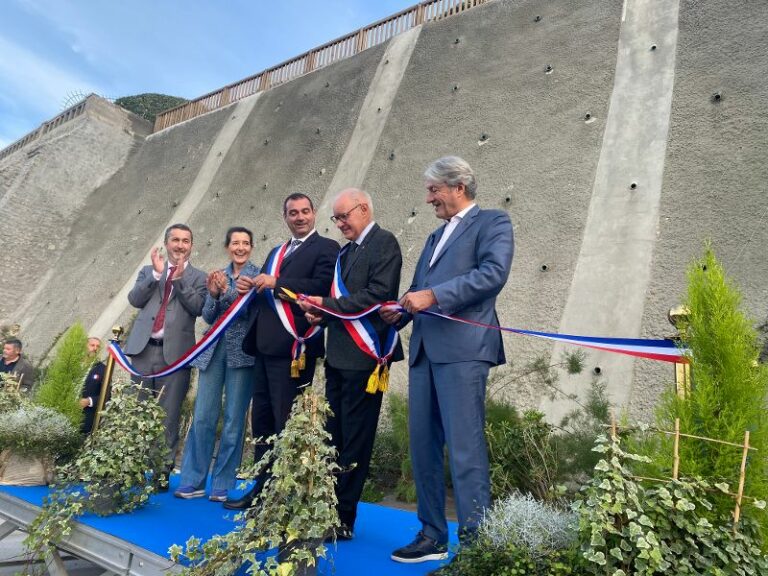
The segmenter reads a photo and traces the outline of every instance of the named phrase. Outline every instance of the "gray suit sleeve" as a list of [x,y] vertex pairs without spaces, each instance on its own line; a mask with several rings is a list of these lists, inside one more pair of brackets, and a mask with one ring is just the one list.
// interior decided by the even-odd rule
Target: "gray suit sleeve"
[[158,285],[159,281],[154,278],[153,271],[151,266],[144,266],[139,272],[134,286],[128,294],[128,300],[131,305],[136,308],[143,308],[151,298]]
[[174,290],[178,291],[176,297],[187,312],[194,317],[201,316],[205,302],[205,298],[208,293],[206,285],[206,274],[200,271],[195,269],[190,271],[189,276],[185,272],[180,279],[174,281]]
[[476,252],[479,266],[465,273],[432,287],[440,309],[444,314],[453,314],[467,307],[496,296],[503,288],[509,276],[514,246],[512,225],[508,215],[500,211],[494,211],[489,222],[477,222],[481,226],[478,235]]

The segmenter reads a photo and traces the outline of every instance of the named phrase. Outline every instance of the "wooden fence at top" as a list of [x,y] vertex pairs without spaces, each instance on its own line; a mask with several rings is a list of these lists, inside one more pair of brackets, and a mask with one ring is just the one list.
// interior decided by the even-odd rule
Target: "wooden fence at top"
[[62,113],[50,120],[43,123],[35,130],[29,133],[6,147],[0,151],[0,160],[25,147],[45,134],[65,123],[81,115],[85,111],[88,99],[92,94],[84,99],[63,111]]
[[461,13],[476,6],[485,3],[489,0],[427,0],[365,27],[355,32],[334,40],[287,61],[157,115],[155,120],[154,131],[158,131],[214,110],[251,95],[274,87],[333,63],[350,57],[362,51],[385,42],[395,36],[426,22],[438,20]]

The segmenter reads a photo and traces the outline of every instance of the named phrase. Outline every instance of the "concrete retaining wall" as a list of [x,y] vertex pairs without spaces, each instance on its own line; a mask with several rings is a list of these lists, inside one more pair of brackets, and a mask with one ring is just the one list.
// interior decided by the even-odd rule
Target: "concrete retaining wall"
[[[764,148],[768,138],[767,58],[761,43],[768,9],[745,0],[724,6],[713,0],[659,4],[650,0],[549,2],[541,0],[497,0],[458,16],[425,25],[373,49],[236,104],[150,136],[128,154],[135,136],[109,136],[126,145],[107,181],[67,170],[89,159],[74,120],[67,137],[47,146],[57,154],[32,156],[0,165],[0,210],[5,210],[20,182],[53,180],[66,173],[82,190],[63,199],[46,191],[25,194],[31,205],[15,225],[26,240],[34,223],[44,222],[57,256],[48,260],[45,245],[6,251],[0,292],[7,301],[35,302],[2,315],[23,325],[23,337],[33,355],[41,355],[59,332],[77,318],[104,334],[112,320],[128,321],[132,313],[122,295],[166,225],[178,217],[189,221],[195,233],[194,263],[206,269],[224,265],[223,236],[229,225],[246,225],[255,232],[254,261],[260,264],[270,248],[288,237],[281,215],[281,199],[295,190],[308,193],[319,207],[318,231],[337,237],[328,218],[332,195],[345,185],[362,184],[374,197],[376,220],[397,235],[405,256],[402,290],[407,287],[425,237],[440,224],[425,203],[421,173],[428,162],[446,153],[464,156],[478,172],[480,206],[507,209],[515,225],[516,251],[511,278],[499,301],[500,320],[506,325],[548,331],[575,329],[591,335],[659,337],[672,333],[665,320],[666,308],[680,301],[686,264],[708,237],[744,290],[746,303],[759,319],[766,315],[766,217]],[[672,383],[671,366],[648,362],[624,362],[604,371],[613,397],[637,415],[647,416],[660,391]],[[523,407],[545,406],[553,416],[568,407],[547,402],[548,393],[534,380],[511,380],[512,368],[497,370],[492,386],[504,388]],[[559,360],[559,348],[520,336],[507,336],[508,356],[518,369],[535,358]],[[592,373],[580,378],[561,376],[560,385],[571,392],[585,389]],[[631,204],[624,186],[637,179],[641,195]],[[406,386],[402,365],[394,371],[395,387]],[[606,363],[605,357],[589,354],[587,369]],[[51,216],[50,206],[67,204]],[[44,279],[34,288],[39,268]]]

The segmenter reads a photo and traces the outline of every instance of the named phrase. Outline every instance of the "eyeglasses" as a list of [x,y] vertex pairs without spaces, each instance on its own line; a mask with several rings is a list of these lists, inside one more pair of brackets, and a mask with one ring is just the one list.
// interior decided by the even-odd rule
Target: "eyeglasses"
[[346,223],[350,215],[355,209],[359,208],[362,204],[358,203],[358,204],[348,211],[344,213],[338,215],[334,215],[329,218],[334,224],[338,222]]

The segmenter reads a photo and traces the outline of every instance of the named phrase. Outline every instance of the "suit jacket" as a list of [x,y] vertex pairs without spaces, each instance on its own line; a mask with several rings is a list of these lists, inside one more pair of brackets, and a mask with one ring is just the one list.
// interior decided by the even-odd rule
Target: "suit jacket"
[[[446,226],[444,225],[429,236],[418,262],[409,292],[431,288],[438,302],[431,310],[487,324],[499,325],[495,307],[496,297],[505,285],[509,274],[514,250],[513,229],[508,214],[499,210],[482,210],[475,205],[462,219],[440,251],[434,264],[430,267],[429,262]],[[419,314],[414,318],[406,313],[400,323],[400,328],[413,318],[414,324],[410,342],[409,363],[413,366],[422,350],[432,363],[450,363],[478,360],[498,365],[506,362],[500,332]]]
[[[288,256],[283,260],[275,288],[275,296],[284,287],[294,292],[315,295],[325,295],[329,293],[335,263],[339,248],[338,243],[315,232]],[[261,354],[286,358],[290,357],[294,339],[285,329],[276,313],[262,294],[252,302],[252,323],[244,339],[242,348],[245,353],[252,355]],[[308,341],[306,351],[307,356],[320,357],[325,354],[323,334],[320,334]],[[291,307],[296,323],[297,332],[301,337],[308,330],[309,324],[300,308],[292,303]],[[276,247],[270,253],[270,257],[280,248]],[[264,265],[262,272],[269,273]]]
[[81,428],[81,432],[87,434],[91,432],[98,404],[100,393],[104,382],[105,366],[104,362],[95,362],[89,371],[84,382],[81,398],[91,398],[93,406],[84,408],[84,419]]
[[[163,353],[165,361],[170,364],[182,356],[184,352],[195,344],[195,320],[201,314],[207,292],[206,281],[207,274],[188,263],[181,278],[175,281],[167,306],[164,326]],[[127,355],[136,355],[142,352],[147,345],[152,332],[153,323],[162,303],[162,298],[168,273],[168,264],[159,280],[155,280],[152,265],[144,266],[140,271],[134,286],[128,295],[129,303],[140,310],[127,339],[124,350]]]
[[[215,345],[211,346],[191,363],[200,370],[206,370],[217,346],[224,345],[227,353],[226,358],[228,367],[236,368],[254,366],[254,356],[245,354],[242,350],[242,343],[250,324],[250,307],[241,311],[238,317],[228,328]],[[208,292],[202,312],[203,319],[212,326],[219,318],[232,304],[238,296],[234,283],[232,264],[231,263],[224,269],[231,284],[228,289],[215,298]],[[253,277],[259,273],[259,268],[249,261],[243,266],[240,272],[242,276]]]
[[20,380],[20,391],[25,392],[31,391],[34,387],[35,383],[34,376],[34,369],[30,362],[21,355],[11,370],[7,370],[4,360],[0,359],[0,372],[8,373]]
[[[370,305],[398,298],[402,257],[399,243],[392,233],[375,223],[354,253],[347,255],[344,259],[342,270],[342,279],[349,292],[349,296],[334,299],[328,297],[323,299],[324,306],[345,313],[358,312]],[[376,361],[359,349],[340,320],[328,316],[327,363],[337,369],[356,370],[374,370]],[[384,346],[389,326],[381,320],[377,313],[367,316],[379,338],[380,346]],[[402,346],[399,341],[392,358],[392,362],[404,359]]]

